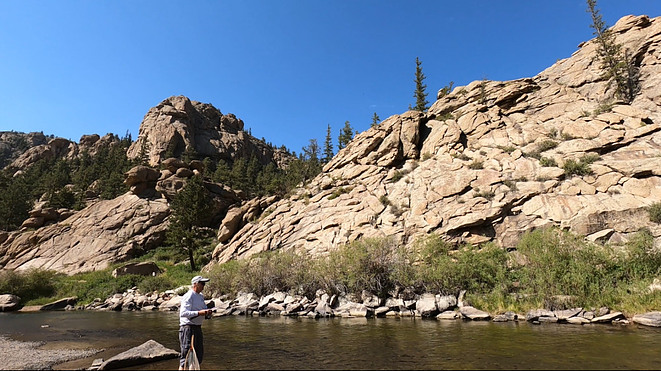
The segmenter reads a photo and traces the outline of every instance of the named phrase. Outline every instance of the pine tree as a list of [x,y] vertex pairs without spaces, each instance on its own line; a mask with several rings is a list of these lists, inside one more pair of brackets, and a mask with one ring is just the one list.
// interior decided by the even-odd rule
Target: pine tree
[[345,125],[344,126],[340,131],[340,133],[338,139],[338,150],[344,149],[353,138],[354,134],[353,128],[351,126],[349,121],[345,121]]
[[590,15],[592,20],[590,27],[594,29],[593,33],[596,37],[598,45],[597,55],[601,62],[601,68],[605,71],[605,76],[611,83],[615,85],[615,92],[616,96],[630,104],[639,90],[639,71],[631,59],[627,50],[622,51],[622,46],[616,43],[615,36],[603,20],[599,11],[596,7],[596,0],[587,0],[587,11]]
[[21,225],[23,221],[29,217],[29,212],[32,206],[32,199],[31,194],[28,190],[35,185],[24,175],[19,175],[15,177],[8,177],[4,172],[0,172],[0,189],[3,189],[0,193],[0,230],[8,231],[18,229]]
[[188,252],[191,270],[196,271],[196,266],[194,258],[194,252],[198,247],[199,241],[203,235],[203,233],[200,227],[204,226],[202,220],[211,212],[212,204],[203,183],[201,176],[195,175],[189,179],[184,187],[176,194],[171,203],[172,213],[169,226],[166,235],[166,241],[174,246],[179,246]]
[[454,81],[450,81],[450,83],[442,88],[439,92],[438,95],[439,98],[446,96],[451,92],[454,85]]
[[325,139],[323,153],[323,157],[322,162],[326,163],[330,162],[334,155],[334,153],[331,135],[331,127],[328,123],[326,137]]
[[376,112],[375,111],[372,117],[372,120],[371,127],[374,127],[378,125],[380,121],[380,119]]
[[414,98],[416,98],[416,105],[412,109],[419,111],[424,112],[428,109],[427,104],[430,103],[426,100],[427,94],[425,91],[427,86],[424,83],[425,76],[422,71],[421,62],[417,56],[416,59],[416,65],[415,80],[416,88],[414,94]]

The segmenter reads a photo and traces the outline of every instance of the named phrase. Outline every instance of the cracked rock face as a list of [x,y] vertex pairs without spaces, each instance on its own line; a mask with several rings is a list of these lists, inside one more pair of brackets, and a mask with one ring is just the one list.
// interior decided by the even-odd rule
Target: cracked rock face
[[[539,227],[558,226],[602,241],[621,242],[642,227],[649,228],[659,245],[661,227],[649,220],[646,207],[661,201],[661,18],[626,16],[613,27],[617,41],[633,55],[640,72],[641,90],[630,105],[612,100],[613,88],[604,78],[596,59],[596,40],[586,42],[569,58],[561,60],[534,77],[510,81],[475,81],[439,98],[426,113],[412,111],[390,117],[375,127],[359,134],[325,166],[322,173],[291,197],[271,203],[255,221],[244,223],[231,237],[221,224],[224,240],[215,248],[213,264],[276,249],[302,249],[311,254],[322,254],[361,237],[392,237],[407,246],[430,233],[437,233],[449,241],[477,243],[493,241],[504,247],[513,247],[523,233]],[[566,171],[574,164],[580,164],[585,172]],[[235,209],[231,219],[236,221],[241,210]]]
[[144,199],[129,193],[111,200],[99,201],[78,212],[61,222],[30,231],[9,233],[6,240],[0,246],[0,264],[4,269],[21,270],[32,268],[48,269],[69,274],[104,269],[114,262],[121,261],[132,256],[137,256],[158,245],[164,240],[167,223],[163,222],[170,213],[169,208],[165,199],[153,200]]

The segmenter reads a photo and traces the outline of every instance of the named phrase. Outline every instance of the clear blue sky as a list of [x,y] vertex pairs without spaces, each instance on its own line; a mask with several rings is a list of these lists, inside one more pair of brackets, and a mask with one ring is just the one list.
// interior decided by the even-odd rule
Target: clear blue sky
[[[584,0],[328,0],[198,0],[194,1],[144,0],[60,0],[56,1],[2,0],[0,14],[0,130],[39,131],[77,141],[84,134],[129,133],[137,140],[139,125],[149,109],[171,95],[181,95],[216,106],[223,114],[232,113],[243,120],[254,136],[298,152],[314,137],[322,144],[330,123],[334,142],[346,120],[359,132],[368,129],[374,112],[383,120],[413,105],[415,57],[421,58],[429,102],[434,102],[438,90],[453,80],[456,87],[478,79],[507,80],[533,76],[576,51],[579,43],[593,38]],[[661,16],[661,0],[598,0],[598,7],[609,27],[627,14]]]

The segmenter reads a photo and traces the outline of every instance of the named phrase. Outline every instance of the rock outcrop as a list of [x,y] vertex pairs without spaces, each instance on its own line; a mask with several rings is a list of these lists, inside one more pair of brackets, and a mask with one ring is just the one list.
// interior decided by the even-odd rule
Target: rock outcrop
[[[68,159],[72,159],[79,156],[84,152],[92,156],[98,153],[101,148],[106,148],[119,144],[119,140],[114,134],[108,134],[102,137],[97,134],[85,135],[81,136],[79,144],[66,139],[57,137],[48,139],[42,134],[31,133],[27,135],[27,139],[32,138],[31,142],[26,150],[15,152],[20,154],[4,168],[6,170],[12,172],[24,170],[40,160],[49,160],[63,158]],[[3,137],[11,137],[10,133],[4,132],[0,138],[0,143],[4,141]]]
[[166,219],[171,213],[166,199],[143,199],[130,192],[111,200],[101,200],[76,213],[63,221],[34,230],[10,232],[5,240],[0,246],[0,265],[5,269],[19,270],[31,268],[39,268],[50,269],[68,274],[103,269],[113,263],[138,256],[162,243],[167,226]]
[[30,148],[41,145],[46,144],[49,139],[42,133],[37,132],[23,133],[9,131],[0,131],[0,169],[4,167],[15,160]]
[[513,247],[524,232],[544,226],[558,226],[599,241],[623,242],[634,232],[644,227],[650,230],[660,245],[661,227],[648,219],[647,207],[661,200],[661,18],[626,16],[612,28],[617,40],[633,57],[640,74],[640,92],[630,105],[611,99],[614,89],[605,79],[596,57],[596,40],[587,41],[569,58],[561,60],[534,77],[510,81],[475,81],[443,95],[425,113],[412,111],[390,117],[377,126],[359,134],[329,162],[313,181],[290,197],[273,203],[254,221],[246,224],[231,236],[226,234],[240,216],[236,215],[219,229],[224,241],[215,248],[211,265],[274,249],[301,249],[310,254],[322,254],[361,237],[393,236],[403,245],[409,245],[433,232],[452,242],[480,243],[494,241],[505,247]]
[[207,157],[217,160],[221,159],[229,163],[240,157],[249,158],[253,155],[264,165],[274,161],[281,167],[286,160],[287,156],[279,150],[256,138],[244,131],[244,122],[232,114],[224,115],[212,105],[191,100],[183,96],[173,96],[166,99],[151,109],[145,116],[140,126],[138,138],[130,147],[127,154],[130,158],[148,158],[149,165],[156,166],[167,158],[172,157],[180,158],[185,153],[193,154],[202,158]]

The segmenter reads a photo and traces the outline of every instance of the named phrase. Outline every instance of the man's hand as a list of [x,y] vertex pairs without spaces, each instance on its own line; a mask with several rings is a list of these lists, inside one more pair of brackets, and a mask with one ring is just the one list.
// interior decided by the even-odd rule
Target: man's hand
[[198,315],[206,315],[210,313],[211,313],[211,309],[204,309],[206,310],[202,310],[198,311]]

